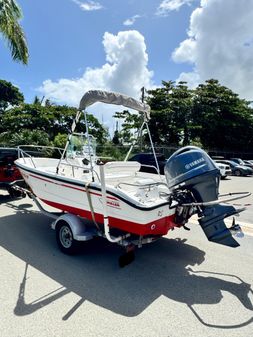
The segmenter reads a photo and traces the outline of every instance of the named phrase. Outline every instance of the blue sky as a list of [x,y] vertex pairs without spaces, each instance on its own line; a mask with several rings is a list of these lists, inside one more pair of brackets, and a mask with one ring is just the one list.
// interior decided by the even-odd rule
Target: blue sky
[[137,97],[142,86],[149,88],[161,85],[161,80],[187,80],[190,86],[194,86],[210,78],[216,78],[245,98],[252,99],[253,73],[253,0],[100,0],[96,1],[80,0],[39,0],[33,1],[17,0],[23,11],[24,17],[21,23],[28,39],[30,57],[28,66],[13,62],[4,41],[0,41],[0,78],[10,81],[19,87],[27,102],[31,102],[36,94],[40,97],[45,96],[55,102],[77,105],[82,93],[90,89],[103,89],[117,91]]
[[[121,31],[136,30],[144,37],[148,56],[148,69],[153,72],[153,82],[159,85],[162,80],[176,79],[182,69],[187,69],[188,65],[176,65],[171,59],[171,53],[178,43],[186,37],[186,32],[193,7],[185,5],[180,11],[171,12],[165,17],[154,15],[161,1],[149,0],[100,0],[101,9],[85,11],[79,6],[89,1],[56,0],[40,0],[32,1],[18,0],[24,15],[22,23],[29,45],[30,57],[28,67],[12,62],[9,51],[2,42],[0,46],[1,60],[0,77],[16,84],[25,95],[27,101],[32,100],[36,94],[43,95],[35,89],[42,86],[43,81],[49,79],[56,81],[62,78],[70,79],[81,77],[86,68],[100,68],[107,62],[103,44],[103,36],[106,31],[116,36]],[[140,15],[132,25],[124,25],[124,21],[136,15]]]

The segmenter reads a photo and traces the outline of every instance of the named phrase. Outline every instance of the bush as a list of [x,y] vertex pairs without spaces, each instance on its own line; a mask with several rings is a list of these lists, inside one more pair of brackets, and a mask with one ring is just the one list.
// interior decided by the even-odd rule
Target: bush
[[55,137],[53,141],[55,147],[61,148],[65,148],[65,147],[67,140],[68,135],[66,134],[64,134],[58,133]]

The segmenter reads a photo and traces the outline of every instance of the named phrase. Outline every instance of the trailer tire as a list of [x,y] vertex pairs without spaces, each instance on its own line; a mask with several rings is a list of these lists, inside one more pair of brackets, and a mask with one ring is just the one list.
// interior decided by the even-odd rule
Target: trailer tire
[[58,246],[60,249],[64,254],[72,255],[78,253],[78,252],[80,248],[80,242],[74,239],[72,230],[67,222],[63,220],[60,220],[57,225],[56,228],[56,239]]

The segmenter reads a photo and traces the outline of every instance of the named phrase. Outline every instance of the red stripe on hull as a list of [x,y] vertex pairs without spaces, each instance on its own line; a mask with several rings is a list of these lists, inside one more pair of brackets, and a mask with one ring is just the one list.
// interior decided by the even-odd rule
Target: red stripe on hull
[[[109,227],[116,228],[128,232],[135,234],[144,236],[145,235],[166,235],[170,229],[175,227],[174,219],[175,215],[167,216],[153,221],[149,223],[143,224],[138,223],[125,220],[118,218],[116,218],[109,216]],[[40,200],[53,207],[69,213],[75,214],[87,219],[92,220],[91,212],[81,209],[66,205],[65,205],[42,199]],[[103,223],[103,215],[99,213],[94,213],[96,221],[99,223]]]
[[[72,189],[84,192],[86,193],[86,189],[79,188],[75,187],[72,185],[68,185],[60,183],[50,180],[41,177],[35,176],[37,175],[30,174],[30,176],[36,179],[40,180],[45,181],[52,184],[61,186]],[[102,197],[101,193],[97,193],[90,191],[89,192],[90,194]],[[108,199],[117,200],[118,200],[117,198],[109,196],[107,196]],[[69,184],[71,184],[70,181]]]

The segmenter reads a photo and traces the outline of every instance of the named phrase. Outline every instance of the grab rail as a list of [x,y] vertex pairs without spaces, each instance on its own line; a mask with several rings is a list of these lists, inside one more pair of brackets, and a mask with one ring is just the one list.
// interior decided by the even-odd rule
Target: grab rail
[[18,147],[18,158],[21,158],[21,156],[24,161],[24,163],[26,163],[26,159],[24,158],[29,157],[35,169],[36,167],[36,166],[31,155],[27,153],[23,150]]
[[[36,165],[33,159],[34,157],[30,154],[27,152],[28,151],[21,148],[23,147],[34,148],[43,149],[54,150],[58,150],[60,155],[63,149],[61,148],[48,146],[34,145],[20,145],[16,148],[18,148],[18,158],[23,158],[23,159],[26,164],[26,158],[29,158],[34,168],[36,168]],[[73,177],[75,177],[74,170],[74,168],[79,168],[83,170],[87,170],[91,172],[91,171],[95,172],[95,174],[99,182],[100,182],[100,178],[97,172],[93,169],[92,168],[79,165],[71,163],[65,162],[61,162],[61,165],[72,167]],[[59,158],[54,158],[57,159]]]
[[[73,168],[79,168],[83,170],[87,170],[91,172],[91,171],[95,172],[96,178],[97,176],[99,183],[100,181],[100,179],[98,174],[94,168],[87,167],[73,164],[65,162],[61,162],[61,165],[69,166]],[[73,172],[73,178],[74,176],[74,170]]]
[[145,167],[155,169],[157,175],[158,173],[160,176],[160,173],[157,168],[157,167],[153,165],[141,164],[141,168],[142,166]]
[[[218,196],[220,197],[231,196],[230,198],[220,199],[210,201],[206,202],[197,202],[181,204],[180,206],[188,207],[197,206],[206,206],[215,205],[224,202],[224,203],[240,199],[245,198],[251,195],[251,192],[231,192],[233,193],[229,193]],[[237,195],[236,197],[232,197],[235,195]]]
[[145,184],[133,184],[131,183],[121,182],[119,183],[115,186],[120,188],[120,185],[124,185],[136,187],[141,187],[146,188],[144,187],[158,186],[160,185],[165,186],[169,189],[167,184],[162,182],[157,182]]
[[[26,151],[30,151],[29,150],[25,150],[21,148],[23,147],[30,148],[36,149],[35,148],[44,150],[46,149],[55,151],[56,149],[60,155],[62,150],[63,152],[63,149],[56,147],[51,146],[35,145],[20,145],[17,147],[18,151],[18,158],[22,158],[21,157],[25,160],[23,161],[26,162],[25,159],[26,157],[30,158],[31,161],[35,169],[36,167],[36,166],[33,160],[33,156]],[[35,151],[31,151],[29,152],[33,152]],[[38,153],[38,151],[35,152]]]

